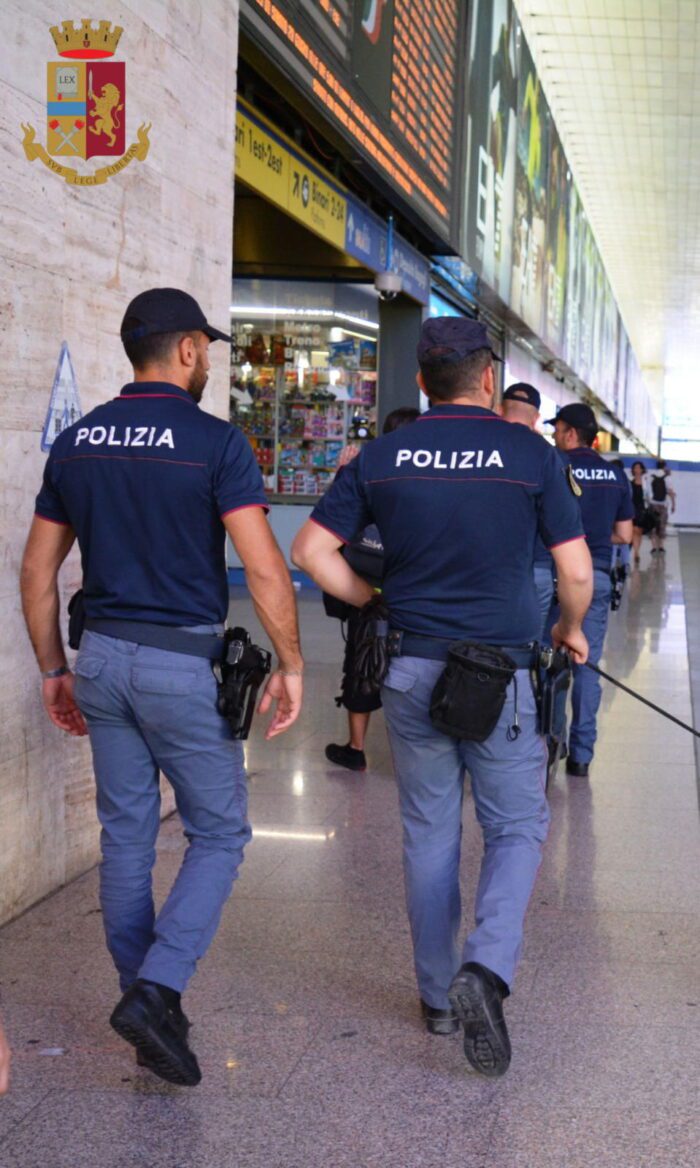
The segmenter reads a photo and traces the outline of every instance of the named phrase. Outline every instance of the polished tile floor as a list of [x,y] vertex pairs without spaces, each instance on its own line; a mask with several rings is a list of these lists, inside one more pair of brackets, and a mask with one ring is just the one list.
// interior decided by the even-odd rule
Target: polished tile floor
[[[700,1042],[698,806],[693,738],[610,687],[604,692],[600,740],[590,782],[558,777],[551,793],[553,826],[528,921],[525,954],[507,1014],[515,1051],[506,1079],[488,1083],[468,1073],[458,1038],[428,1037],[419,1020],[403,901],[396,795],[381,715],[370,726],[368,773],[359,776],[328,767],[322,753],[328,740],[344,741],[344,719],[333,703],[342,652],[339,625],[324,618],[317,596],[302,591],[299,604],[310,677],[305,714],[290,734],[268,745],[257,732],[247,747],[254,838],[213,947],[185,1000],[205,1080],[195,1091],[169,1087],[134,1066],[132,1052],[111,1031],[106,1020],[118,993],[102,939],[94,870],[0,931],[0,995],[15,1051],[12,1092],[0,1105],[0,1166],[7,1168],[423,1168],[695,1168],[699,1162],[697,1090]],[[672,536],[665,560],[645,550],[618,613],[612,616],[605,663],[610,671],[688,721],[692,716],[690,676],[700,683],[700,660],[689,661],[678,537]],[[163,826],[156,880],[161,896],[175,875],[183,845],[173,818]],[[463,882],[470,905],[481,848],[469,800],[465,808]],[[697,608],[700,535],[683,537],[684,570]],[[235,620],[255,626],[246,599],[234,595]]]

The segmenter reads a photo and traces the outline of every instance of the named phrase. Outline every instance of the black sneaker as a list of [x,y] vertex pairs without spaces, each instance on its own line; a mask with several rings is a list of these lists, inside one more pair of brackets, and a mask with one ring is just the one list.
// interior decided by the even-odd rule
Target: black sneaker
[[571,776],[587,778],[589,774],[589,763],[577,762],[569,757],[567,760],[566,769],[566,773]]
[[337,766],[341,766],[354,771],[365,771],[367,766],[364,752],[351,747],[349,744],[343,746],[335,744],[329,744],[325,750],[325,755],[328,760]]
[[510,1064],[511,1048],[502,1008],[502,1002],[507,989],[498,977],[485,967],[471,961],[460,968],[448,992],[449,999],[462,1025],[464,1032],[464,1052],[468,1062],[481,1075],[495,1079],[505,1074]]
[[156,986],[137,980],[125,993],[110,1017],[110,1023],[117,1033],[137,1049],[143,1060],[142,1064],[165,1081],[185,1086],[196,1086],[201,1080],[201,1073],[196,1057],[187,1044],[187,1031],[189,1025],[183,1014],[182,1018],[188,1027],[183,1031],[183,1026],[174,1011],[169,1010]]
[[[172,1007],[168,1007],[171,1022],[174,1028],[182,1040],[186,1043],[191,1026],[190,1021],[184,1013],[181,1008],[173,1009]],[[139,1067],[143,1067],[158,1073],[142,1050],[136,1047],[136,1062]]]
[[459,1028],[459,1020],[453,1009],[434,1008],[421,999],[421,1009],[428,1033],[436,1035],[448,1035],[456,1032]]

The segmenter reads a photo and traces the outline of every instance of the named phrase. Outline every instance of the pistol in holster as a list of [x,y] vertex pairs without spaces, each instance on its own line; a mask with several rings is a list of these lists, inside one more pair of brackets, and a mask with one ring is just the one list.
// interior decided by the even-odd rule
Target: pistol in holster
[[217,682],[217,710],[228,722],[234,739],[245,740],[248,736],[254,713],[258,692],[262,683],[271,670],[271,653],[251,643],[249,632],[239,626],[226,630],[224,637],[224,651],[221,661],[215,663],[213,667]]
[[618,564],[610,571],[611,585],[611,592],[610,605],[611,611],[617,611],[620,607],[622,601],[622,597],[627,575],[626,569],[623,564]]
[[69,622],[68,633],[68,639],[69,647],[74,650],[79,650],[82,636],[85,626],[86,616],[84,600],[84,593],[82,587],[71,596],[68,605]]
[[554,741],[561,741],[566,732],[566,701],[571,682],[572,672],[570,658],[565,651],[541,645],[533,670],[533,684],[536,697],[539,733]]

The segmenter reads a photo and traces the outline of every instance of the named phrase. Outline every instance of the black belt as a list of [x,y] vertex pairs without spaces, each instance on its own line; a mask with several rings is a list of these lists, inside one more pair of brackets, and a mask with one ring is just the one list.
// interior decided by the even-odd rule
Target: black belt
[[88,618],[85,623],[85,628],[89,631],[150,647],[216,661],[222,659],[224,650],[224,637],[216,635],[193,633],[169,626],[145,622],[111,619],[92,619]]
[[[438,638],[390,629],[388,637],[388,657],[410,656],[419,658],[446,661],[451,646],[457,643],[455,638]],[[534,664],[536,652],[534,646],[526,645],[518,647],[503,647],[499,650],[508,655],[519,669],[528,669]]]

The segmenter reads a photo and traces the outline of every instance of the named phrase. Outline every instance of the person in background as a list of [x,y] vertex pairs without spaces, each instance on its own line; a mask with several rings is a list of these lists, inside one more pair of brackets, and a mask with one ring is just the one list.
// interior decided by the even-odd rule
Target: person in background
[[[505,421],[526,425],[530,430],[535,431],[540,415],[541,396],[538,390],[528,383],[518,382],[508,387],[503,394],[500,412]],[[535,543],[533,573],[540,611],[541,620],[540,637],[544,636],[554,593],[553,559],[551,555],[538,535]]]
[[665,553],[664,543],[666,536],[668,517],[668,503],[670,499],[671,513],[675,512],[676,506],[676,494],[674,490],[669,484],[668,480],[671,474],[664,460],[659,459],[656,464],[657,472],[651,475],[651,497],[650,508],[657,518],[657,525],[651,534],[652,542],[652,555]]
[[523,424],[535,432],[540,415],[541,396],[538,390],[528,383],[518,382],[509,386],[503,393],[500,410],[501,415],[506,421]]
[[649,531],[648,510],[648,498],[646,486],[644,480],[646,469],[643,463],[638,460],[631,465],[631,491],[633,507],[633,523],[632,546],[635,566],[640,565],[640,554],[643,535]]
[[[325,750],[326,759],[335,765],[359,772],[366,770],[367,764],[364,749],[371,713],[381,708],[380,693],[362,694],[354,672],[355,650],[359,610],[331,598],[333,605],[343,607],[333,610],[342,614],[341,620],[347,621],[341,693],[336,700],[336,705],[345,707],[348,713],[349,741],[345,744],[329,743]],[[359,558],[366,554],[372,582],[380,583],[383,549],[380,535],[375,525],[370,525],[352,545]],[[382,432],[386,434],[415,421],[421,412],[415,407],[401,407],[388,414]],[[358,445],[348,445],[340,453],[338,474],[360,453]]]
[[[620,544],[613,545],[611,567],[613,570],[620,566],[624,571],[625,578],[629,575],[631,563],[632,549],[632,544]],[[610,464],[616,467],[623,472],[625,471],[624,463],[621,458],[610,459]]]

